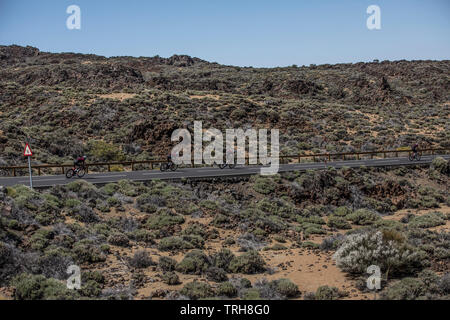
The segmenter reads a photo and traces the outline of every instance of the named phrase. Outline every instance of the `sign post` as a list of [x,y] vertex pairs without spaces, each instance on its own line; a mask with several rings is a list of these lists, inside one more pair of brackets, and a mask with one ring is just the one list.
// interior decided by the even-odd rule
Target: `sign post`
[[32,178],[31,160],[32,152],[30,148],[28,143],[27,142],[24,152],[24,157],[25,155],[28,159],[29,173],[30,184],[30,188],[33,189]]

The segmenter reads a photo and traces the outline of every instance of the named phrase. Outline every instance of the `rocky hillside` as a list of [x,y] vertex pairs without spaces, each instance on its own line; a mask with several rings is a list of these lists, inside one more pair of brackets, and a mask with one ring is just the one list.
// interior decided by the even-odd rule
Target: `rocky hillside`
[[225,66],[186,56],[173,56],[169,58],[106,57],[69,53],[58,54],[42,52],[33,47],[0,46],[0,165],[22,163],[21,153],[24,141],[30,140],[38,162],[56,162],[67,161],[77,154],[88,153],[93,160],[143,159],[154,158],[167,151],[171,132],[180,127],[192,128],[193,120],[203,120],[205,128],[214,126],[219,129],[245,127],[281,129],[281,151],[285,153],[319,151],[349,151],[357,149],[398,148],[419,141],[425,145],[449,147],[449,87],[450,61],[400,61],[311,66],[307,67],[260,68]]

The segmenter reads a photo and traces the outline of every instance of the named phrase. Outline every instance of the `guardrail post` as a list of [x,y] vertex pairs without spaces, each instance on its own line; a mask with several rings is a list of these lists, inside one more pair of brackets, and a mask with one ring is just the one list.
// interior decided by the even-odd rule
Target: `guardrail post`
[[357,154],[357,160],[360,160],[360,156],[361,155]]
[[110,166],[108,163],[108,172],[110,172],[111,171]]
[[135,163],[131,162],[131,171],[134,171],[134,164]]
[[386,152],[382,152],[384,153],[384,158],[386,158]]
[[61,171],[63,175],[64,173],[64,166],[61,166]]
[[328,154],[328,159],[329,163],[331,160],[331,156],[332,155]]
[[152,171],[153,169],[153,162],[150,162],[150,165]]
[[38,167],[38,174],[40,177],[41,173],[41,169],[42,168]]

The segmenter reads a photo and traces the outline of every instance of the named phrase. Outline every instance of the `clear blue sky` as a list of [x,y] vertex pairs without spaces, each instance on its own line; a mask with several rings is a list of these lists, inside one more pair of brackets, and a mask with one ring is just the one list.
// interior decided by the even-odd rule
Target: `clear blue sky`
[[[174,54],[185,54],[228,65],[265,67],[365,61],[379,60],[450,59],[450,0],[312,0],[308,1],[296,0],[277,1],[255,0],[174,0],[170,1],[138,0],[117,1],[97,0],[43,0],[39,1],[19,0],[0,0],[0,45],[14,44],[35,46],[43,51],[92,53],[107,56],[170,56]],[[66,7],[76,3],[81,9],[81,30],[67,30],[66,25]],[[381,7],[381,30],[368,30],[366,26],[367,15],[366,10],[371,3]]]

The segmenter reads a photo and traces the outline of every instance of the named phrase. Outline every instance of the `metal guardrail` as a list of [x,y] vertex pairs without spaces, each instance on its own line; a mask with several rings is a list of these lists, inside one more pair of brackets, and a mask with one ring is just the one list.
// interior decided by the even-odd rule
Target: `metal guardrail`
[[[301,163],[302,159],[309,158],[315,162],[318,160],[332,161],[337,159],[348,160],[352,156],[359,160],[364,156],[370,155],[371,159],[380,154],[385,158],[388,158],[388,155],[395,155],[396,158],[401,154],[407,153],[409,154],[413,151],[410,149],[403,150],[389,150],[367,151],[336,153],[308,154],[286,155],[280,155],[279,158],[281,163],[289,163],[288,159],[294,159]],[[142,160],[138,161],[130,161],[108,162],[88,163],[85,165],[88,172],[90,167],[97,167],[106,166],[109,173],[112,166],[130,166],[132,172],[134,170],[136,165],[149,165],[150,169],[153,170],[155,166],[166,162],[166,160]],[[73,164],[42,164],[38,165],[32,165],[32,169],[37,170],[39,177],[44,169],[61,169],[61,173],[65,174],[65,168],[73,168]],[[22,165],[18,166],[4,166],[0,167],[0,171],[6,171],[11,173],[7,176],[17,176],[18,171],[22,169],[28,169],[28,165]],[[446,154],[450,149],[450,148],[427,148],[418,150],[420,153],[428,152],[432,155],[439,154],[439,153]],[[247,156],[245,160],[246,165],[250,164]],[[192,167],[203,165],[199,165],[191,164]]]

